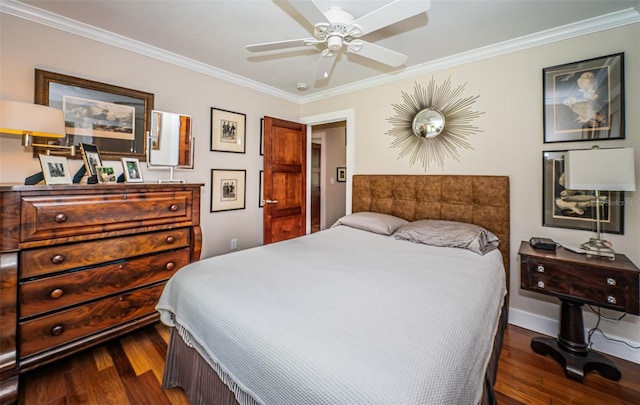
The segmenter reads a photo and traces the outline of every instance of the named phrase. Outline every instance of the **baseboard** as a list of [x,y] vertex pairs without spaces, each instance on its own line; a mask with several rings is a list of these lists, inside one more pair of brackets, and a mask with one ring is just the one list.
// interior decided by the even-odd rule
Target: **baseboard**
[[[559,328],[559,320],[547,318],[535,314],[516,309],[511,308],[509,312],[509,323],[529,330],[549,336],[557,336]],[[630,348],[624,344],[607,340],[599,333],[592,334],[592,348],[597,351],[603,353],[638,364],[640,364],[640,350]],[[607,333],[607,336],[612,339],[623,340],[633,346],[640,347],[640,342],[631,341],[627,338],[623,338]],[[586,334],[589,329],[585,329]]]

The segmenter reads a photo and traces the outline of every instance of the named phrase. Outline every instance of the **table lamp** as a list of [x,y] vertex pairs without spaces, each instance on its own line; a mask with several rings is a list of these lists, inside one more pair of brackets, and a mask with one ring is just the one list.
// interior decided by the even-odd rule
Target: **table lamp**
[[634,153],[633,148],[623,148],[601,149],[596,146],[589,150],[573,150],[566,152],[564,161],[565,171],[565,188],[572,190],[593,190],[595,197],[596,225],[597,238],[591,238],[580,247],[587,252],[587,256],[595,256],[606,257],[614,261],[615,253],[610,242],[601,238],[601,222],[600,209],[602,202],[599,191],[635,191],[635,180]]

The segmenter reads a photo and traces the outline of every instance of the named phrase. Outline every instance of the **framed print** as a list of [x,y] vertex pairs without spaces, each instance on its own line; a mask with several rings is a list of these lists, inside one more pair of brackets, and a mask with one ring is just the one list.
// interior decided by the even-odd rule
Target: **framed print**
[[[596,211],[595,196],[593,190],[570,190],[564,188],[564,161],[566,151],[543,151],[543,226],[566,228],[591,231],[596,232]],[[624,192],[600,191],[601,199],[605,200],[604,204],[600,204],[601,232],[616,234],[623,234],[624,200]]]
[[211,169],[211,212],[245,209],[245,197],[246,183],[246,170],[235,170]]
[[117,178],[114,171],[113,167],[100,166],[96,166],[97,178],[99,183],[117,183]]
[[616,139],[625,139],[624,66],[624,52],[597,58],[547,68],[543,68],[543,79],[544,143]]
[[346,182],[346,167],[337,167],[337,172],[336,176],[337,178],[337,182]]
[[46,185],[59,184],[72,184],[72,181],[69,169],[68,162],[66,157],[48,155],[40,153],[39,158],[45,182]]
[[84,161],[86,172],[88,177],[97,176],[97,171],[95,167],[102,166],[101,156],[96,145],[91,144],[81,143],[80,145],[82,157]]
[[211,107],[211,151],[215,151],[241,153],[245,153],[245,140],[246,134],[245,132],[246,118],[245,114],[218,109]]
[[[149,129],[151,114],[154,102],[154,94],[51,72],[35,69],[35,103],[45,105],[63,110],[65,116],[66,138],[60,139],[61,145],[78,145],[85,143],[96,145],[107,160],[116,160],[125,156],[136,157],[144,161],[146,157],[146,134]],[[42,148],[34,147],[34,154],[44,152]],[[36,138],[38,143],[47,143],[42,138]]]
[[123,171],[125,178],[126,183],[136,183],[143,182],[142,174],[140,168],[139,160],[136,158],[121,158],[122,163],[124,171]]
[[258,198],[259,196],[258,206],[260,207],[264,207],[265,203],[264,196],[264,171],[260,169],[259,174],[259,191]]
[[264,129],[264,118],[261,118],[260,121],[260,154],[261,156],[264,155],[264,133],[263,135]]

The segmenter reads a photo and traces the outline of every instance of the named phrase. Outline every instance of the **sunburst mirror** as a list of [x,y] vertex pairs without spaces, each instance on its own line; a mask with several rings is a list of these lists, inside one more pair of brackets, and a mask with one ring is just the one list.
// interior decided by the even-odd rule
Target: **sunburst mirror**
[[466,84],[457,87],[452,89],[450,78],[439,86],[435,84],[435,80],[431,78],[426,89],[416,82],[413,94],[402,92],[403,104],[391,104],[396,114],[387,119],[393,127],[386,134],[393,137],[392,148],[401,148],[398,159],[408,156],[412,167],[417,161],[421,161],[426,171],[431,163],[436,163],[443,169],[446,157],[452,158],[459,162],[458,148],[473,149],[467,140],[468,136],[482,131],[475,126],[471,125],[472,120],[480,116],[481,112],[471,110],[471,106],[479,96],[460,98]]

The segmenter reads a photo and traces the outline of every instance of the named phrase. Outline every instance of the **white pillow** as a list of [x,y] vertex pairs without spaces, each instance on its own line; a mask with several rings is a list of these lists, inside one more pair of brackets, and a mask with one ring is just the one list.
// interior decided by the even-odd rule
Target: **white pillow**
[[439,220],[419,220],[410,223],[398,229],[394,235],[395,239],[406,240],[416,243],[421,243],[433,246],[462,248],[467,249],[478,254],[483,255],[497,248],[500,240],[491,232],[480,226],[462,222]]
[[409,223],[410,222],[401,218],[386,214],[371,212],[359,212],[344,216],[337,221],[332,227],[343,225],[383,235],[391,235],[400,227]]

